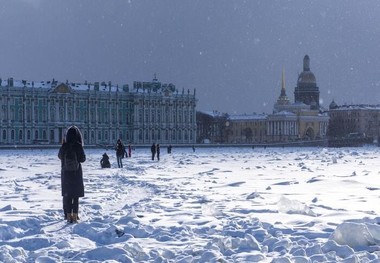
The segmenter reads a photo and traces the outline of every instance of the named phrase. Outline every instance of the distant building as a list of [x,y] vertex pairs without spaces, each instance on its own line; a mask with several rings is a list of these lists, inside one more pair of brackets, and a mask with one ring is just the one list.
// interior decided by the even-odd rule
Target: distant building
[[329,111],[330,121],[328,133],[330,138],[347,138],[351,134],[360,134],[368,138],[372,138],[374,140],[379,140],[380,132],[380,105],[368,105],[364,104],[348,105],[344,105],[338,106],[333,99],[329,107]]
[[228,116],[228,114],[223,113],[216,111],[197,111],[196,115],[197,131],[197,136],[196,143],[225,143],[225,133]]
[[229,116],[226,126],[225,139],[227,143],[243,144],[250,143],[260,143],[266,141],[266,132],[267,114],[245,114],[243,115],[233,115]]
[[95,145],[113,145],[117,139],[136,144],[148,144],[155,142],[177,144],[194,143],[196,138],[196,103],[195,92],[186,91],[179,92],[173,84],[163,84],[154,78],[152,82],[135,82],[132,91],[128,85],[119,86],[104,82],[86,83],[62,83],[55,80],[38,82],[30,81],[16,81],[11,78],[5,80],[0,79],[0,144],[58,144],[62,142],[66,128],[71,125],[76,125],[81,129],[86,144]]
[[329,117],[326,113],[321,113],[319,110],[319,103],[315,103],[319,98],[319,90],[316,84],[316,80],[314,74],[310,71],[309,62],[309,58],[306,54],[304,58],[304,70],[300,75],[298,79],[294,94],[295,94],[294,103],[291,103],[286,94],[285,83],[285,75],[283,70],[282,79],[281,92],[276,104],[275,102],[273,113],[268,115],[267,120],[267,142],[287,142],[299,140],[321,140],[326,139]]
[[294,93],[294,103],[292,103],[286,94],[285,79],[285,72],[282,73],[281,91],[278,99],[274,105],[272,114],[255,114],[233,115],[221,114],[217,112],[213,112],[213,114],[203,114],[197,113],[197,122],[198,130],[197,141],[202,142],[206,137],[212,142],[216,142],[238,144],[251,144],[303,141],[327,140],[327,131],[329,120],[328,114],[321,111],[319,104],[319,91],[314,74],[310,70],[310,57],[306,55],[303,61],[303,72],[299,75]]

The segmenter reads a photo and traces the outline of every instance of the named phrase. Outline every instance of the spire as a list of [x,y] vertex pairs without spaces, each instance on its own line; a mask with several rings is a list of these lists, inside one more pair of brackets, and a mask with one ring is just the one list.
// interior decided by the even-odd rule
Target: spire
[[277,105],[286,105],[290,103],[290,102],[286,94],[285,85],[285,71],[283,67],[282,73],[281,88],[281,93],[277,101]]
[[284,67],[282,71],[282,75],[281,90],[281,97],[284,96],[286,96],[285,83],[285,72]]

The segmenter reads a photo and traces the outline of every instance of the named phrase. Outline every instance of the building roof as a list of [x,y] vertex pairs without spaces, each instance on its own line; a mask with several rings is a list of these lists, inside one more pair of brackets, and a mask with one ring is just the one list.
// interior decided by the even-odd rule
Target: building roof
[[224,117],[228,115],[226,113],[222,113],[216,110],[210,111],[205,111],[199,110],[198,112],[203,114],[208,115],[212,117]]
[[[49,90],[63,84],[75,90],[81,91],[94,90],[97,83],[81,83],[67,82],[69,81],[64,82],[60,82],[55,80],[47,81],[35,81],[17,80],[13,80],[11,77],[10,79],[2,80],[0,86],[1,87],[8,87],[13,81],[13,87],[18,88],[24,88],[22,87],[30,88],[45,89]],[[102,82],[98,83],[99,87],[99,91],[109,91],[114,92],[118,90],[120,91],[123,90],[119,88],[118,85],[112,85],[109,81],[109,83]]]
[[275,115],[285,115],[292,116],[296,116],[296,114],[292,112],[288,111],[279,111],[281,112],[276,112],[272,114]]
[[[122,86],[111,84],[111,82],[101,82],[89,83],[86,81],[83,83],[78,83],[66,81],[67,82],[61,82],[54,79],[47,81],[38,81],[16,80],[12,79],[14,78],[2,79],[0,77],[0,88],[4,88],[10,86],[17,88],[30,88],[52,90],[59,86],[66,86],[76,91],[95,91],[97,86],[99,92],[120,92],[125,91],[137,93],[146,93],[153,92],[157,93],[168,92],[166,91],[172,92],[176,91],[178,94],[178,90],[175,89],[175,85],[171,84],[161,84],[156,78],[151,82],[134,82],[133,89],[129,90],[129,86],[130,85],[126,84]],[[181,94],[185,94],[184,89]],[[190,91],[186,92],[189,93]],[[194,93],[195,96],[195,90]]]
[[332,110],[380,110],[380,105],[376,105],[362,104],[357,104],[355,105],[345,105],[337,106],[337,108],[333,109],[329,109]]
[[260,120],[264,120],[268,117],[267,116],[266,114],[242,114],[240,115],[230,115],[229,118],[231,120]]

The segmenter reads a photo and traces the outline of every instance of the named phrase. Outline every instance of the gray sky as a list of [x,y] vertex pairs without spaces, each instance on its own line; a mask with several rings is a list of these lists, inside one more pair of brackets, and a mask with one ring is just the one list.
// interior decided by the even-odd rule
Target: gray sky
[[274,104],[280,94],[282,68],[285,68],[287,95],[292,101],[298,74],[302,71],[302,63],[305,53],[311,57],[311,71],[316,75],[322,105],[327,107],[333,98],[338,104],[351,103],[380,103],[380,2],[376,0],[320,0],[316,1],[300,0],[289,1],[281,0],[119,0],[0,0],[0,77],[4,79],[10,77],[35,81],[56,79],[62,81],[80,82],[111,81],[115,84],[127,84],[132,85],[133,81],[151,81],[155,72],[161,82],[174,84],[180,89],[197,89],[198,110],[216,110],[233,114],[238,113],[271,112]]

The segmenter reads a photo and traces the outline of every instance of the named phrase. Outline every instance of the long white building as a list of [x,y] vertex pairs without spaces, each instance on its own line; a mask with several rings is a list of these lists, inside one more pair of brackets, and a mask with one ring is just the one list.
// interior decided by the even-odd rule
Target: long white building
[[11,78],[6,80],[0,79],[0,144],[23,145],[40,143],[47,144],[61,144],[66,128],[71,125],[77,125],[83,133],[85,143],[91,145],[113,145],[119,137],[124,143],[143,144],[159,143],[164,144],[182,144],[195,143],[196,137],[196,93],[183,90],[179,92],[173,84],[163,84],[154,78],[152,82],[134,82],[133,89],[129,90],[129,85],[118,86],[103,82],[89,83],[62,83],[55,80],[35,82],[31,81],[18,81]]

